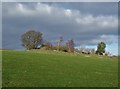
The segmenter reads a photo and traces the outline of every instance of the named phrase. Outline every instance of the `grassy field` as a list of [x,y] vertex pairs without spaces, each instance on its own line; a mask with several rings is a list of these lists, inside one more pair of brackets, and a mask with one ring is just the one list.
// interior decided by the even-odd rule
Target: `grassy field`
[[0,50],[0,88],[2,88],[2,50]]
[[20,51],[4,50],[2,54],[3,59],[2,62],[3,63],[2,66],[3,70],[2,75],[3,73],[3,79],[2,83],[3,87],[114,87],[118,86],[118,61],[119,60],[106,57],[102,57],[94,55],[87,56],[83,55],[79,55],[73,54],[63,53],[47,51]]

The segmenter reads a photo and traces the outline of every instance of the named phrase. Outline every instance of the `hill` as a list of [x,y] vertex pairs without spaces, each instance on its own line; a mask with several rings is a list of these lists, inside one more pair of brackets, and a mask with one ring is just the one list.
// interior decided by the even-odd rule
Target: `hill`
[[91,56],[85,55],[81,55],[64,53],[60,52],[42,51],[34,51],[36,50],[28,51],[19,51],[7,50],[3,50],[2,54],[3,62],[2,66],[3,70],[2,72],[3,74],[2,79],[3,77],[2,85],[3,83],[3,87],[114,87],[118,86],[118,60],[107,57],[94,55],[89,55]]

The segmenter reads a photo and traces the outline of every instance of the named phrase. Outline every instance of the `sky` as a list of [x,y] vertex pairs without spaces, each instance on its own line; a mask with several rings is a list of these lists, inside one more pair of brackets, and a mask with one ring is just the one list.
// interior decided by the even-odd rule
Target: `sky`
[[62,36],[65,42],[70,39],[73,39],[75,43],[75,47],[81,47],[94,48],[96,49],[98,43],[102,41],[106,42],[107,48],[106,46],[106,51],[108,51],[114,55],[118,55],[118,3],[116,2],[3,2],[2,5],[2,47],[8,49],[14,49],[18,50],[24,49],[21,45],[21,35],[27,31],[32,30],[38,31],[42,33],[43,33],[43,37],[44,39],[53,43],[56,43],[60,36]]

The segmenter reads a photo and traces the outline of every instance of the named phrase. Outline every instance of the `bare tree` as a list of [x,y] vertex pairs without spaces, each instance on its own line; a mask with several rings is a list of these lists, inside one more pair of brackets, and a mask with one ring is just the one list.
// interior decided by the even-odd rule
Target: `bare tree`
[[68,52],[74,52],[74,41],[72,40],[68,40],[68,43],[67,41],[66,45],[68,49]]
[[52,50],[53,46],[52,43],[48,42],[49,41],[44,41],[44,44],[43,42],[42,47],[45,47],[46,50]]
[[61,36],[60,35],[58,42],[58,49],[60,52],[60,46],[61,46],[63,41],[63,37]]
[[40,46],[42,43],[42,33],[41,32],[37,32],[32,30],[30,31],[29,31],[25,33],[21,36],[22,46],[26,48],[27,49],[37,49],[39,45]]

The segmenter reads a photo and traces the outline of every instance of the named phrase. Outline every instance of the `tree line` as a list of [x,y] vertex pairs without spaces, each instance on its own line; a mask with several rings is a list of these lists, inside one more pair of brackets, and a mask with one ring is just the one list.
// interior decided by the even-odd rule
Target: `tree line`
[[[75,46],[74,41],[73,39],[68,40],[64,45],[63,43],[63,39],[62,35],[61,37],[59,37],[58,43],[57,41],[57,45],[53,45],[51,42],[44,40],[42,36],[43,34],[41,32],[33,31],[35,30],[32,30],[28,31],[21,35],[22,46],[26,48],[28,50],[35,49],[39,49],[44,48],[46,50],[56,50],[65,52],[69,52],[73,53],[81,50],[74,49],[76,48],[73,46]],[[105,52],[106,44],[104,42],[100,42],[99,44],[98,42],[97,49],[95,52],[93,49],[88,51],[87,50],[87,54],[89,54],[89,52],[94,51],[94,53],[101,55],[103,55]],[[86,53],[85,51],[86,50],[82,51],[82,53]]]

